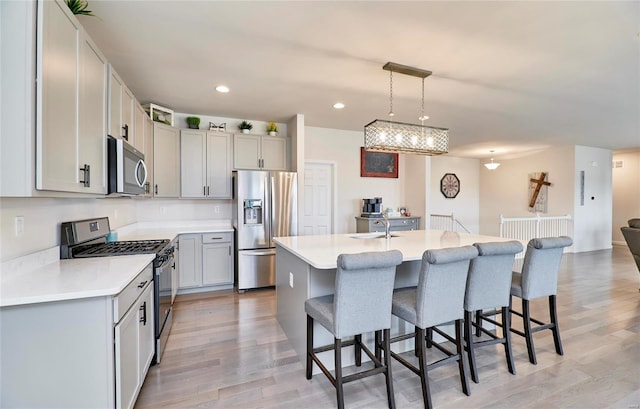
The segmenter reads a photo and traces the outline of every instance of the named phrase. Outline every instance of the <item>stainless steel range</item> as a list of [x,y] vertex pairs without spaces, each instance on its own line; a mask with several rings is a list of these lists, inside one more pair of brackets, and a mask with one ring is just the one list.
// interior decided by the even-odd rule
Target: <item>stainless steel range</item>
[[157,240],[123,241],[107,242],[107,237],[110,232],[110,227],[108,217],[93,219],[67,222],[61,223],[61,259],[100,257],[140,254],[156,254],[153,264],[155,273],[154,282],[154,299],[155,303],[154,316],[154,326],[156,341],[156,350],[153,362],[159,363],[172,325],[172,306],[176,291],[172,284],[176,282],[175,275],[174,247],[167,239]]

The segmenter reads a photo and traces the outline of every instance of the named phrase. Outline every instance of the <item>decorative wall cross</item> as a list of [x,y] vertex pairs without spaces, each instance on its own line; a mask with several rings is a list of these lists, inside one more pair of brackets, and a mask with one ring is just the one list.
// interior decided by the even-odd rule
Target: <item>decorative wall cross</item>
[[537,184],[530,200],[529,205],[530,208],[534,207],[536,202],[542,186],[550,186],[551,184],[550,182],[546,182],[545,180],[546,176],[546,172],[541,172],[539,177],[538,179],[530,178],[530,182]]

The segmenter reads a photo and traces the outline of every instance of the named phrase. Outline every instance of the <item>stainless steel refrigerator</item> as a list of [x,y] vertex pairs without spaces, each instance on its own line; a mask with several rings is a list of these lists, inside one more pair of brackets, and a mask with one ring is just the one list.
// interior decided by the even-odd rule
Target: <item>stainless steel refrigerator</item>
[[296,172],[238,170],[233,172],[234,193],[233,200],[233,221],[236,232],[236,271],[235,282],[240,293],[253,288],[275,286],[275,246],[272,237],[297,236],[297,176]]

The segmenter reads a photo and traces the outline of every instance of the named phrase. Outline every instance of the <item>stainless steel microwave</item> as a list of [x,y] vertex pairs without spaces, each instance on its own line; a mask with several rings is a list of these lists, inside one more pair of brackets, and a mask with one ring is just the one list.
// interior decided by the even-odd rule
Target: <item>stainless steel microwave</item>
[[147,179],[147,169],[144,160],[144,154],[140,152],[125,141],[108,136],[107,138],[108,176],[108,194],[118,195],[136,195],[145,193],[145,186]]

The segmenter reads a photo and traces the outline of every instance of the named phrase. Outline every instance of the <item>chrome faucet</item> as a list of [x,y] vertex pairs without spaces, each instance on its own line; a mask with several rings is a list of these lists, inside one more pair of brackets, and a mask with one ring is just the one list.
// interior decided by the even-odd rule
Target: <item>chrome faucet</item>
[[381,219],[379,219],[374,223],[377,224],[383,224],[385,228],[385,237],[386,239],[390,239],[391,238],[390,227],[390,222],[386,215]]

